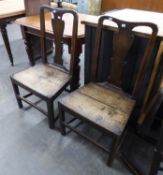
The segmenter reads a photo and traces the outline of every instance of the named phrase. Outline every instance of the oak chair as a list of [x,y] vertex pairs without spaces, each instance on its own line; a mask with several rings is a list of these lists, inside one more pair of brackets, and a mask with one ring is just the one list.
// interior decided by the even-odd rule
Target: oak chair
[[163,167],[161,167],[161,162],[163,162],[163,120],[161,116],[161,118],[156,116],[158,111],[159,111],[160,114],[158,115],[162,115],[163,110],[161,109],[163,106],[163,78],[162,76],[162,80],[158,91],[154,96],[149,105],[147,109],[147,115],[152,117],[156,120],[159,120],[159,124],[161,125],[157,143],[154,145],[153,152],[153,157],[152,162],[150,168],[149,175],[157,175],[157,174],[159,170],[163,171]]
[[[161,162],[163,162],[163,120],[160,121],[161,125],[160,133],[158,142],[155,148],[154,149],[154,153],[152,162],[149,175],[157,175],[157,174],[159,170],[163,171],[163,167],[161,167]],[[163,80],[160,87],[160,88],[158,92],[155,96],[152,102],[151,101],[151,106],[148,107],[151,107],[153,109],[152,112],[153,115],[156,114],[156,113],[161,106],[163,106]],[[151,112],[150,110],[147,112]]]
[[[48,116],[49,122],[49,127],[54,129],[54,123],[55,121],[53,107],[53,102],[65,89],[71,82],[73,76],[75,48],[77,35],[78,23],[78,17],[77,13],[71,10],[58,9],[58,8],[54,9],[48,6],[43,5],[40,10],[41,40],[41,53],[42,63],[34,66],[22,71],[15,74],[11,76],[11,80],[17,101],[20,108],[24,107],[22,106],[22,100],[37,109],[44,114]],[[70,67],[68,71],[64,66],[62,58],[63,44],[62,40],[65,26],[65,22],[62,18],[64,14],[71,14],[73,17],[72,37],[71,41],[72,43],[71,50]],[[45,17],[46,13],[45,13],[48,9],[53,15],[52,20],[52,26],[54,34],[55,53],[54,60],[54,64],[48,64],[47,56],[46,51],[46,44]],[[30,95],[34,95],[44,100],[47,104],[47,112],[46,112],[27,99]],[[29,94],[21,96],[19,91],[19,87],[29,91]]]
[[[162,82],[157,92],[153,96],[146,110],[146,114],[147,116],[145,120],[146,121],[150,122],[150,134],[148,134],[148,137],[141,134],[136,133],[133,129],[134,128],[130,128],[130,131],[126,137],[122,146],[121,155],[121,157],[124,162],[135,175],[157,175],[158,171],[163,171],[163,166],[162,168],[161,164],[163,161],[163,120],[162,116],[163,110],[163,80],[162,78]],[[147,126],[143,129],[148,130]],[[128,149],[129,147],[130,145],[130,149]]]
[[[96,31],[96,37],[93,56],[93,60],[91,71],[91,82],[82,87],[59,100],[60,122],[61,131],[62,135],[66,135],[66,127],[73,131],[77,133],[104,150],[111,153],[108,159],[108,165],[111,165],[121,143],[123,139],[125,129],[130,116],[131,115],[135,105],[137,97],[141,88],[145,75],[147,67],[147,63],[148,59],[151,54],[154,45],[158,30],[156,25],[151,23],[141,22],[130,22],[122,21],[112,17],[107,16],[103,16],[99,18],[98,25]],[[142,26],[149,27],[152,31],[151,35],[148,36],[148,40],[146,48],[142,56],[142,63],[134,73],[132,85],[132,89],[131,94],[126,93],[122,85],[124,73],[126,70],[126,66],[129,60],[125,59],[127,54],[131,48],[136,34],[137,36],[142,33],[133,32],[134,28]],[[113,51],[110,63],[110,70],[107,82],[98,82],[98,77],[99,57],[100,53],[101,41],[103,34],[107,29],[114,30],[113,43]],[[77,128],[72,126],[65,116],[65,112],[69,113],[75,118],[73,119],[78,119],[94,128],[111,135],[113,140],[112,141],[111,149],[109,150],[105,147],[86,135]],[[109,27],[103,24],[105,20],[111,23],[115,23],[118,27]]]

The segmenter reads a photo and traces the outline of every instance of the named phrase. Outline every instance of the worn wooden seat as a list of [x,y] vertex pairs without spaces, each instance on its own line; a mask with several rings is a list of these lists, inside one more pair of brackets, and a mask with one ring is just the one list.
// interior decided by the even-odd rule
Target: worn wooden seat
[[[103,16],[99,18],[98,26],[96,30],[96,38],[94,48],[93,58],[90,60],[93,60],[90,75],[91,79],[91,83],[88,84],[65,97],[59,100],[60,120],[61,131],[64,136],[66,133],[66,127],[82,136],[107,152],[111,152],[108,161],[108,165],[111,165],[121,143],[124,135],[126,126],[134,108],[138,96],[139,96],[143,82],[144,81],[147,68],[147,62],[150,56],[153,49],[158,30],[156,25],[151,23],[147,23],[131,22],[123,21],[107,16]],[[127,75],[127,70],[129,62],[129,59],[133,59],[130,54],[130,58],[126,58],[129,51],[132,47],[135,37],[135,35],[140,33],[134,32],[135,27],[145,26],[151,28],[151,35],[147,36],[146,48],[141,57],[142,64],[138,66],[136,70],[130,70],[128,73],[133,75],[131,83],[132,88],[131,93],[127,93],[124,84],[124,75]],[[112,55],[108,52],[108,57],[110,65],[110,69],[108,72],[108,79],[103,82],[98,82],[98,68],[101,67],[99,58],[100,52],[101,47],[106,47],[101,40],[103,33],[107,30],[112,30],[114,31],[112,44]],[[76,119],[78,119],[94,128],[111,135],[113,141],[110,150],[105,147],[92,138],[89,137],[70,123]],[[65,112],[67,112],[74,116],[74,120],[69,121],[65,119]],[[109,27],[104,24],[104,21],[108,21],[105,24],[116,23],[117,28]]]
[[[85,117],[88,121],[93,122],[97,125],[108,130],[117,135],[121,135],[125,127],[129,117],[131,113],[135,103],[135,101],[129,98],[129,96],[121,91],[118,90],[116,91],[111,88],[102,86],[97,84],[95,84],[91,83],[79,89],[67,96],[61,99],[61,103],[63,103],[65,107],[66,107],[71,110],[73,110],[78,114]],[[109,96],[109,98],[105,97]]]
[[13,75],[13,78],[18,82],[22,84],[31,90],[36,92],[45,97],[51,98],[55,96],[56,93],[67,86],[71,79],[71,76],[70,76],[66,73],[55,68],[50,65],[46,65],[40,64],[32,67],[23,71],[17,73]]
[[[34,107],[44,114],[48,116],[49,122],[49,127],[54,129],[54,123],[57,118],[54,117],[53,102],[58,95],[59,95],[66,89],[69,84],[73,88],[72,81],[71,81],[74,76],[75,51],[76,40],[77,36],[78,24],[78,17],[76,12],[71,10],[58,9],[54,9],[49,6],[45,5],[41,7],[40,13],[41,35],[41,51],[42,63],[29,68],[20,72],[14,74],[11,78],[12,83],[18,104],[21,109],[23,107],[22,100],[27,103]],[[63,15],[68,13],[73,16],[72,20],[73,20],[71,44],[70,66],[69,68],[65,68],[63,64],[62,54],[63,48],[63,36],[65,24],[64,20],[62,19]],[[53,40],[55,45],[55,52],[53,63],[55,64],[48,64],[46,48],[47,42],[46,43],[45,24],[45,11],[49,10],[53,15],[51,21],[54,36]],[[32,95],[35,95],[43,100],[47,103],[47,112],[37,106],[27,98]],[[21,95],[18,88],[19,86],[30,93],[26,95]]]

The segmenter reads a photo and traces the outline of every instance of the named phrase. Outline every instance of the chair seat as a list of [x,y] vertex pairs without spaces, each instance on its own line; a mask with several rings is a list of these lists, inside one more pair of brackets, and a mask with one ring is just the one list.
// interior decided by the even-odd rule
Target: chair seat
[[17,81],[17,82],[30,89],[37,92],[45,97],[51,97],[53,96],[64,87],[65,87],[70,80],[70,76],[62,71],[59,70],[49,65],[40,64],[35,66],[34,66],[22,71],[17,73],[13,75],[13,79]]
[[79,115],[83,118],[85,118],[89,121],[94,123],[108,131],[120,136],[125,127],[132,111],[135,104],[135,101],[133,100],[127,95],[121,91],[120,91],[116,89],[107,87],[107,88],[97,84],[95,84],[91,83],[79,89],[65,97],[63,97],[60,101],[61,104],[72,111]]

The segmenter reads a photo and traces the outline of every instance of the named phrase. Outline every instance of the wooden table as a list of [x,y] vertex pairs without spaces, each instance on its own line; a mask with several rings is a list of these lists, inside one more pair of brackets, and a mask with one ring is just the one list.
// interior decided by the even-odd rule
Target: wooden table
[[[150,95],[156,82],[157,77],[158,73],[158,69],[160,62],[160,54],[163,50],[163,43],[160,42],[163,38],[163,23],[161,19],[163,19],[163,13],[159,13],[140,10],[128,9],[123,9],[121,10],[117,10],[106,13],[106,15],[112,16],[122,20],[133,21],[142,22],[140,21],[152,22],[156,24],[157,24],[159,31],[158,30],[158,35],[153,53],[149,60],[149,65],[147,73],[147,77],[141,90],[141,95],[138,99],[138,109],[136,113],[135,111],[135,116],[138,116],[140,111],[139,110],[140,106],[145,105],[148,103]],[[85,78],[85,83],[88,83],[90,80],[91,64],[93,60],[91,60],[94,47],[95,39],[95,35],[98,19],[100,17],[94,17],[94,19],[88,19],[83,21],[83,24],[85,24],[85,42]],[[104,44],[101,50],[100,59],[100,66],[98,76],[99,74],[99,81],[104,81],[107,79],[109,67],[109,62],[108,55],[112,52],[111,48],[110,43],[108,40],[109,37],[111,40],[114,30],[115,32],[116,27],[114,23],[110,21],[106,23],[106,27],[110,29],[107,33],[106,31],[103,38],[103,44]],[[136,49],[138,56],[141,54],[142,50],[144,44],[143,44],[150,33],[150,30],[146,28],[142,27],[136,29],[136,32],[138,40],[137,45],[135,42],[134,48]],[[128,77],[126,77],[126,82],[131,82],[131,78],[128,74]],[[141,63],[138,62],[133,64],[135,66]],[[130,53],[134,56],[136,54],[132,53]],[[138,122],[142,123],[142,119]],[[109,47],[110,45],[110,49],[109,51]]]
[[13,66],[13,57],[11,51],[10,45],[9,42],[6,28],[7,24],[16,19],[25,15],[25,13],[24,0],[3,0],[1,1],[0,2],[0,28],[2,35],[2,37],[4,41],[5,46],[7,50],[8,55],[11,63]]
[[[40,18],[37,14],[37,16],[31,16],[18,19],[16,21],[17,24],[21,25],[21,27],[26,46],[26,50],[28,55],[29,60],[32,66],[33,64],[34,66],[34,60],[35,60],[32,47],[31,36],[30,38],[31,35],[40,36]],[[80,69],[79,64],[80,60],[79,57],[82,51],[82,45],[85,41],[84,40],[85,36],[85,32],[84,25],[80,23],[82,21],[92,17],[91,15],[79,14],[78,33],[76,51],[76,70],[74,82],[74,88],[75,90],[78,86],[79,88],[79,77]],[[69,51],[70,53],[71,43],[71,38],[72,34],[71,32],[72,20],[70,15],[66,15],[64,16],[65,24],[65,28],[63,42],[68,45]],[[53,33],[51,25],[51,19],[50,14],[47,14],[46,17],[46,25],[47,39],[53,40]]]

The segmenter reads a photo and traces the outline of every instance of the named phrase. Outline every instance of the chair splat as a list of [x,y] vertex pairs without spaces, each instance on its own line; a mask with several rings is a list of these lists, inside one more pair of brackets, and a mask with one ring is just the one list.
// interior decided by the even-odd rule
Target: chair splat
[[[112,65],[111,72],[109,76],[108,81],[112,84],[117,85],[115,86],[121,87],[122,81],[121,83],[122,78],[124,65],[126,64],[126,59],[125,61],[126,56],[132,45],[134,40],[134,36],[132,32],[131,27],[125,24],[120,24],[122,25],[118,25],[119,29],[117,32],[115,32],[113,40],[113,50]],[[115,73],[116,71],[116,75]]]
[[59,13],[57,13],[53,11],[53,14],[54,18],[52,19],[51,20],[53,30],[54,34],[55,46],[55,54],[54,61],[56,64],[63,65],[62,54],[63,56],[63,44],[62,40],[64,31],[65,23],[63,19],[62,21],[62,18],[63,14]]

